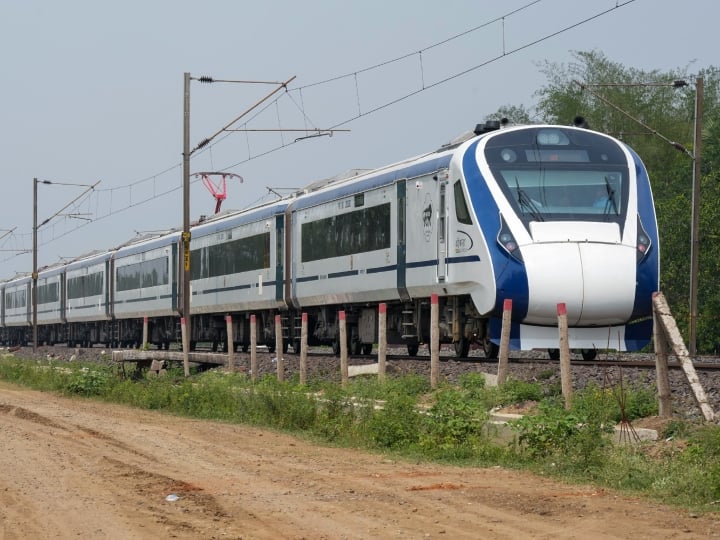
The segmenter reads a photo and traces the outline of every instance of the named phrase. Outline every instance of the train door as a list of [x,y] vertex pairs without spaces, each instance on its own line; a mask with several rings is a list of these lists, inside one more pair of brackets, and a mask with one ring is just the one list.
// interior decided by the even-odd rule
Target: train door
[[[180,272],[174,270],[180,266],[179,255],[180,251],[178,242],[173,242],[171,246],[171,256],[170,260],[171,272],[171,288],[172,302],[171,309],[177,314],[179,310],[178,293],[178,280]],[[112,297],[108,295],[112,294],[112,286],[109,286],[107,299],[108,305],[108,309],[107,313],[110,318],[112,315]],[[112,267],[110,259],[107,263],[106,272],[110,284],[112,284]],[[194,264],[198,264],[197,260]]]
[[439,173],[435,177],[439,191],[439,206],[437,218],[437,279],[439,284],[445,282],[447,269],[447,259],[448,255],[447,244],[446,194],[446,183],[442,177],[447,175],[441,175]]
[[276,264],[275,271],[275,300],[279,301],[283,301],[284,297],[284,253],[285,231],[284,222],[285,218],[284,214],[276,215],[276,243],[275,260]]
[[402,179],[397,182],[397,257],[397,287],[399,296],[403,300],[409,300],[409,296],[406,283],[406,257],[407,253],[406,212],[407,205],[406,194],[406,179]]
[[60,274],[59,280],[60,284],[59,289],[60,321],[65,324],[66,320],[66,272],[64,269]]

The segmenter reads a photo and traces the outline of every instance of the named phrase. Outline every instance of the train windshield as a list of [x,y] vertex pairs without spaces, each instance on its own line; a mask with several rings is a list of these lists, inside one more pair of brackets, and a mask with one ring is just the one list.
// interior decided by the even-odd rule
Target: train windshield
[[488,163],[498,183],[521,217],[526,221],[565,220],[615,221],[621,222],[626,211],[629,169],[625,155],[618,144],[607,138],[592,132],[557,128],[538,128],[500,133],[487,142],[485,153]]

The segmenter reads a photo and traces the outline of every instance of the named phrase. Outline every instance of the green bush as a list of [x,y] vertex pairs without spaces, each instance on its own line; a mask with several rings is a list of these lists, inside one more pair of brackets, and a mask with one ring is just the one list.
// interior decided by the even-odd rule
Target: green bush
[[470,377],[463,380],[460,388],[446,387],[436,391],[434,403],[422,418],[421,427],[420,446],[433,452],[472,447],[481,444],[486,437],[484,431],[489,415],[487,408],[483,400],[478,395],[481,387],[479,378]]
[[65,386],[65,392],[72,394],[76,394],[86,396],[99,396],[105,393],[111,382],[111,376],[106,370],[92,369],[86,367],[82,367],[70,376]]
[[567,410],[558,402],[547,400],[540,404],[538,414],[525,416],[508,424],[519,433],[518,440],[520,452],[541,463],[551,464],[557,469],[573,474],[580,472],[594,476],[602,470],[606,455],[610,447],[608,435],[614,431],[614,423],[608,420],[609,411],[607,406],[609,395],[592,387],[574,396],[572,409]]
[[395,449],[414,446],[419,440],[419,427],[421,423],[421,415],[417,407],[415,398],[401,394],[396,394],[385,401],[381,409],[374,410],[367,422],[367,433],[373,446],[384,448],[391,448]]

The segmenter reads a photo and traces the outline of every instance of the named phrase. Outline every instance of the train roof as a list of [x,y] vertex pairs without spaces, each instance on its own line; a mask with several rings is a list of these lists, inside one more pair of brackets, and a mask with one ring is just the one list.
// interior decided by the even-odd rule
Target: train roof
[[316,192],[311,192],[300,197],[293,204],[293,209],[300,210],[332,200],[394,183],[398,179],[405,178],[412,179],[448,167],[453,155],[451,151],[446,151],[427,154],[378,169],[345,178],[328,183]]
[[24,274],[19,274],[9,279],[2,284],[3,287],[11,287],[19,285],[24,285],[28,282],[32,280],[32,276],[31,273],[22,273]]
[[233,211],[226,213],[218,214],[201,223],[197,224],[193,229],[193,235],[204,236],[225,229],[229,226],[236,226],[272,218],[278,214],[282,214],[290,203],[290,199],[287,198],[267,203],[261,206],[255,207],[240,211]]
[[180,237],[182,231],[175,230],[170,233],[156,236],[149,239],[142,240],[122,246],[116,249],[114,253],[115,257],[122,257],[144,252],[152,249],[169,245],[177,241]]
[[53,265],[47,266],[38,270],[39,277],[47,278],[56,275],[62,274],[66,267],[66,263],[56,263]]
[[91,264],[95,264],[103,261],[108,259],[112,256],[113,252],[112,250],[110,251],[96,251],[92,252],[74,260],[66,265],[65,268],[67,270],[71,270],[87,266]]
[[[292,204],[294,209],[303,209],[317,204],[363,191],[391,184],[397,180],[404,178],[411,179],[428,174],[449,166],[454,150],[465,142],[482,135],[507,127],[509,122],[506,118],[499,121],[490,120],[482,124],[477,124],[473,131],[468,131],[461,134],[435,151],[417,156],[376,169],[352,169],[333,177],[313,182],[294,195],[300,200]],[[316,192],[321,192],[316,195],[311,195]]]

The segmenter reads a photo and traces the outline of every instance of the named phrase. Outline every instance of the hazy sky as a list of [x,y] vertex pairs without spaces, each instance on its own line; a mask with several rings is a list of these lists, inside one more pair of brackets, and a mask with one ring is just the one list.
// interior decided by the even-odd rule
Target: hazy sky
[[[33,178],[60,183],[98,185],[94,193],[65,208],[85,190],[82,186],[38,185],[38,222],[51,221],[39,228],[39,267],[95,250],[113,248],[141,232],[182,226],[183,73],[228,80],[281,81],[297,78],[232,128],[258,129],[340,128],[352,131],[294,142],[303,132],[234,132],[218,135],[213,145],[193,154],[191,172],[228,170],[243,177],[244,183],[231,179],[223,209],[242,208],[275,196],[267,189],[298,188],[353,168],[373,168],[434,149],[467,130],[505,104],[534,108],[536,91],[547,82],[538,65],[545,61],[568,64],[573,51],[601,50],[610,60],[643,70],[683,69],[689,74],[720,63],[716,57],[720,3],[715,0],[448,0],[443,2],[419,0],[206,0],[200,3],[183,0],[0,0],[0,173],[2,192],[0,219],[0,280],[32,269],[32,255],[13,251],[32,249]],[[212,135],[276,88],[272,85],[191,82],[191,147]],[[215,201],[199,180],[191,188],[191,219],[214,213]],[[474,28],[462,37],[431,47]]]

